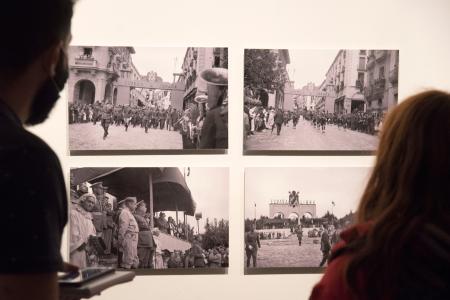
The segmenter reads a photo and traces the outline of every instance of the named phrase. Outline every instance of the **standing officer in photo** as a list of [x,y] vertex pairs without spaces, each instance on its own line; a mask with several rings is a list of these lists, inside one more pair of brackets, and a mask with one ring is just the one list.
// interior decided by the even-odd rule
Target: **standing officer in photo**
[[257,254],[258,248],[261,248],[260,239],[259,240],[259,235],[256,231],[255,233],[256,225],[257,224],[252,224],[251,227],[250,231],[245,234],[245,248],[247,259],[247,268],[251,267],[250,266],[250,261],[251,259],[253,263],[253,267],[257,267]]
[[120,214],[119,218],[119,222],[118,243],[121,249],[123,254],[121,263],[121,267],[127,269],[134,268],[138,268],[139,264],[139,260],[137,251],[138,241],[138,237],[139,229],[138,224],[133,214],[135,210],[137,205],[137,201],[136,197],[128,197],[123,200],[125,206]]

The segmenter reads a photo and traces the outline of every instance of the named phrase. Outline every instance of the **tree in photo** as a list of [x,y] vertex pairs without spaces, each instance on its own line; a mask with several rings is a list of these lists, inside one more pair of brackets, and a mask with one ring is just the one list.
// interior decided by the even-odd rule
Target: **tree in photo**
[[213,248],[217,246],[223,246],[228,247],[229,241],[229,222],[225,220],[215,221],[212,225],[207,218],[207,222],[205,226],[205,233],[203,234],[202,245],[203,249],[209,249]]
[[278,62],[277,55],[268,49],[245,49],[244,68],[244,88],[248,88],[255,92],[261,89],[272,90],[283,88],[286,80],[286,76],[281,66],[281,62]]

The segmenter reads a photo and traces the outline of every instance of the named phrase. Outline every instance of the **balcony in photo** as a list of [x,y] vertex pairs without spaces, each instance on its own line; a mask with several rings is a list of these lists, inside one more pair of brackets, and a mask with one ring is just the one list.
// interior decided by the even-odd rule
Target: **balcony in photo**
[[86,66],[92,67],[96,67],[97,63],[97,61],[93,58],[95,57],[90,56],[80,55],[80,56],[75,58],[75,65]]

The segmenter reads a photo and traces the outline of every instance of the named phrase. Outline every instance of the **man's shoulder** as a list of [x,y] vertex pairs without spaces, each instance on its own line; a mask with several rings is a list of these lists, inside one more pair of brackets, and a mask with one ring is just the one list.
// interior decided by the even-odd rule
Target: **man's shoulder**
[[34,161],[45,164],[55,159],[56,155],[50,147],[39,137],[21,127],[15,126],[10,126],[1,121],[0,122],[1,129],[0,130],[0,160],[4,160],[5,162],[16,163],[24,163]]
[[119,218],[132,218],[130,217],[134,218],[133,214],[127,209],[122,209],[121,214],[120,212]]

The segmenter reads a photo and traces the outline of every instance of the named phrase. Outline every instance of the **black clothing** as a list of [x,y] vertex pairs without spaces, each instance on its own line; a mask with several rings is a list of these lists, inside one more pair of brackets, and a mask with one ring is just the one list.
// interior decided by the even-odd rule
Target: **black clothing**
[[62,258],[60,254],[61,239],[64,228],[67,222],[67,198],[63,176],[58,158],[45,142],[23,128],[20,121],[4,102],[0,99],[0,189],[2,193],[0,197],[1,212],[0,217],[0,226],[2,241],[0,249],[0,274],[37,273],[54,272],[62,267]]
[[227,125],[228,111],[221,106],[218,106],[208,111],[205,118],[201,132],[200,147],[202,149],[228,149],[228,127]]

